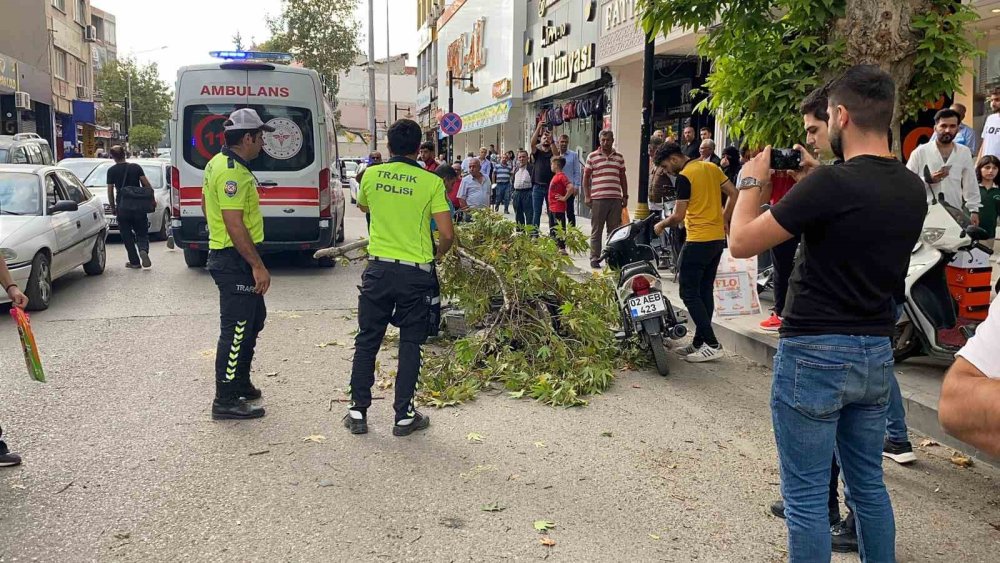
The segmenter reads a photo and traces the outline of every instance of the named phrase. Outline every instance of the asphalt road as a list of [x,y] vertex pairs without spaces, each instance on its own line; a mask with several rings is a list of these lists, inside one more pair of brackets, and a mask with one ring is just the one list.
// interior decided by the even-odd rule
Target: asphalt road
[[[391,391],[377,390],[368,436],[350,436],[341,426],[350,361],[359,266],[303,270],[276,263],[267,326],[259,344],[254,379],[264,391],[268,417],[254,422],[213,422],[210,417],[214,344],[217,334],[217,293],[207,272],[185,268],[181,254],[154,242],[152,271],[125,271],[122,246],[111,244],[109,272],[95,279],[76,273],[57,283],[51,309],[32,318],[50,382],[41,385],[26,378],[14,327],[7,317],[0,318],[0,418],[8,443],[26,459],[23,467],[0,470],[0,561],[371,561],[461,561],[550,559],[568,561],[780,561],[786,556],[784,523],[768,514],[767,505],[778,496],[778,479],[768,403],[769,373],[735,356],[710,366],[676,363],[668,379],[649,373],[622,373],[611,390],[583,408],[557,409],[493,392],[458,408],[430,412],[432,429],[404,439],[391,436]],[[964,470],[948,462],[950,450],[932,445],[918,451],[919,463],[905,469],[886,461],[887,477],[896,513],[899,561],[995,561],[1000,550],[1000,473],[983,465]],[[552,520],[554,547],[543,546],[532,522]],[[354,209],[347,223],[349,241],[364,232],[364,218]],[[499,512],[481,510],[494,502]]]

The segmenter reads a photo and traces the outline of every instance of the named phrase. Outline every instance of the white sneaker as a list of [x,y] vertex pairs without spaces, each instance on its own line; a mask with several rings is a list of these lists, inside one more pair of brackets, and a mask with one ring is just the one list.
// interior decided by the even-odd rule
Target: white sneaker
[[714,348],[704,343],[698,350],[685,356],[686,361],[695,363],[698,362],[707,362],[723,358],[725,355],[721,346]]

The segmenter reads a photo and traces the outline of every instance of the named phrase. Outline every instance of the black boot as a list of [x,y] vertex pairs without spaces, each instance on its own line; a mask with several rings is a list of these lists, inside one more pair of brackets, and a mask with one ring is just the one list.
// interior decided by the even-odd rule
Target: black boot
[[[776,517],[784,519],[785,517],[785,508],[783,500],[774,501],[770,506],[770,512]],[[835,512],[832,508],[829,514],[829,521],[831,526],[835,526],[841,522],[841,517],[839,513],[839,507]]]
[[243,398],[227,399],[221,399],[217,398],[213,403],[212,410],[212,416],[214,420],[235,419],[251,419],[263,417],[266,414],[264,408],[250,405]]
[[853,512],[849,510],[846,518],[840,523],[831,527],[832,551],[839,553],[847,553],[858,552],[859,549],[855,518]]
[[262,396],[262,392],[251,383],[247,383],[247,386],[241,387],[239,391],[237,392],[238,396],[248,401],[259,400]]

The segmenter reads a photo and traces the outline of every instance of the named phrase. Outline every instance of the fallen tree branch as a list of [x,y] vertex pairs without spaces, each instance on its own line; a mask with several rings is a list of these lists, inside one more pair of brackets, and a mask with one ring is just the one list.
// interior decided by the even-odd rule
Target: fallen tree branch
[[350,252],[361,249],[366,249],[370,241],[366,238],[354,242],[339,246],[322,249],[319,250],[314,253],[313,258],[317,259],[329,257],[339,257],[344,256]]

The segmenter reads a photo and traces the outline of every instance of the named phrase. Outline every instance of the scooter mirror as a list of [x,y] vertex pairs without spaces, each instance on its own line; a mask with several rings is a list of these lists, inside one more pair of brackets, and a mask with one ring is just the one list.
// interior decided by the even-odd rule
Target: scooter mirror
[[968,225],[965,229],[965,233],[973,240],[984,240],[990,238],[989,233],[984,229],[978,226],[972,225]]

